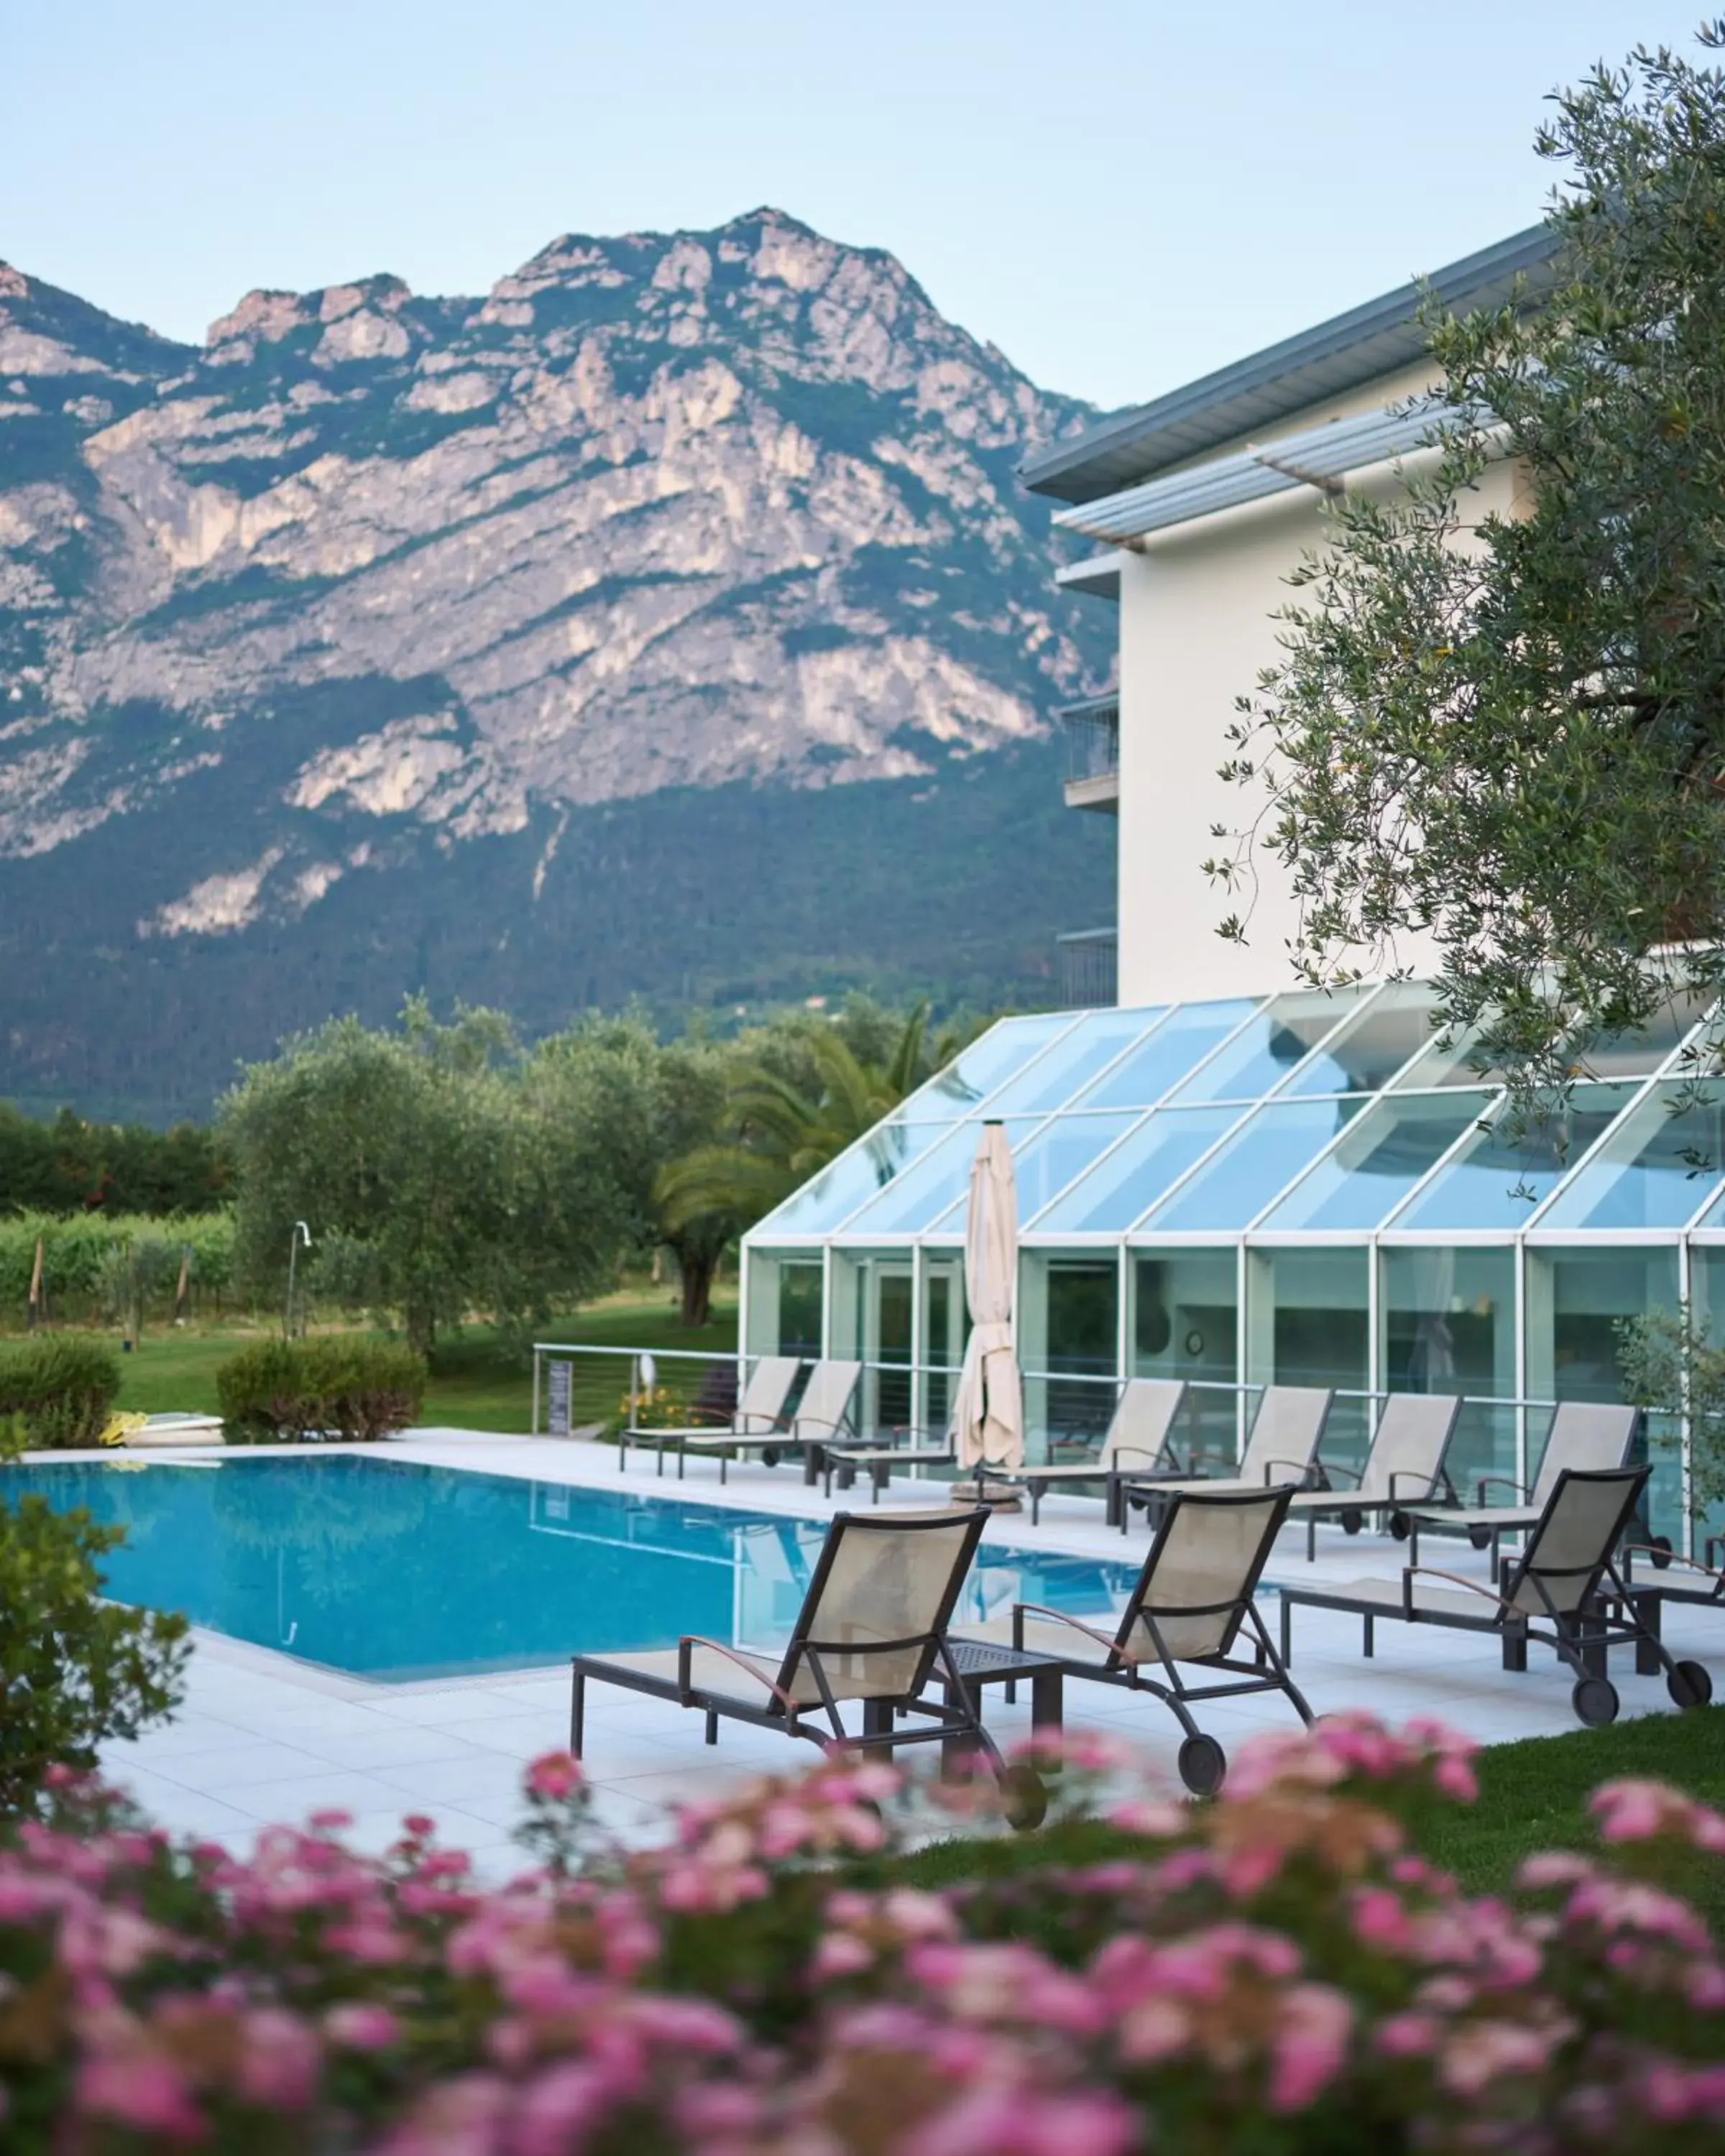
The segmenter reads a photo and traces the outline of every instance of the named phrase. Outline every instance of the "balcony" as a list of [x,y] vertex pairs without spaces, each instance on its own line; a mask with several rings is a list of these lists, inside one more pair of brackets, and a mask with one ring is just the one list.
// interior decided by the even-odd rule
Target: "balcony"
[[1111,693],[1058,708],[1055,714],[1063,730],[1066,754],[1064,793],[1066,806],[1117,815],[1119,788],[1119,708],[1117,694]]
[[1114,1006],[1117,999],[1117,928],[1111,927],[1064,934],[1056,937],[1060,987],[1062,1008],[1072,1009]]

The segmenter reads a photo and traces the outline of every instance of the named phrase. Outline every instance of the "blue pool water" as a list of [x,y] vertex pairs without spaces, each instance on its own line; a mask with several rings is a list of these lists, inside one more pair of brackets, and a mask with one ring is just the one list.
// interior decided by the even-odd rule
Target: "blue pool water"
[[[330,1667],[383,1681],[557,1663],[572,1652],[667,1646],[688,1632],[760,1647],[783,1642],[798,1611],[824,1525],[676,1500],[592,1490],[346,1455],[321,1459],[253,1457],[17,1466],[0,1471],[0,1496],[38,1491],[58,1510],[79,1506],[126,1530],[126,1542],[105,1561],[109,1591],[117,1600],[182,1612],[198,1625]],[[978,1621],[1022,1599],[1086,1614],[1122,1606],[1137,1568],[985,1546],[965,1588],[958,1621]]]

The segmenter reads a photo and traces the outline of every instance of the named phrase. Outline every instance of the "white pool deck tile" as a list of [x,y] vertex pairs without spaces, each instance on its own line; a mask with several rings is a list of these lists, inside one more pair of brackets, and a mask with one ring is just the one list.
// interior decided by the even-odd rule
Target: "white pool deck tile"
[[[507,1877],[523,1861],[507,1835],[521,1815],[520,1778],[531,1759],[567,1743],[568,1679],[562,1668],[387,1685],[349,1676],[210,1633],[196,1632],[184,1704],[171,1722],[104,1753],[104,1768],[167,1828],[244,1849],[268,1823],[299,1823],[315,1810],[348,1811],[357,1845],[381,1851],[410,1811],[431,1814],[444,1841],[469,1851],[481,1876]],[[1527,1673],[1506,1674],[1491,1637],[1378,1622],[1375,1656],[1363,1658],[1358,1620],[1341,1613],[1300,1609],[1294,1615],[1294,1674],[1317,1712],[1360,1708],[1393,1722],[1430,1716],[1487,1743],[1574,1728],[1569,1676],[1550,1654],[1535,1649]],[[739,1791],[759,1774],[813,1763],[814,1748],[737,1725],[722,1725],[716,1748],[703,1743],[701,1717],[649,1698],[594,1685],[588,1689],[585,1753],[598,1825],[618,1840],[639,1845],[670,1834],[677,1804]],[[390,1445],[391,1458],[537,1482],[600,1488],[813,1519],[869,1507],[866,1491],[825,1501],[791,1467],[738,1465],[721,1489],[714,1462],[692,1462],[682,1483],[639,1454],[620,1476],[614,1449],[589,1443],[424,1430]],[[998,1514],[986,1530],[993,1543],[1129,1563],[1142,1557],[1147,1531],[1137,1517],[1126,1537],[1105,1525],[1098,1500],[1059,1495],[1045,1502],[1037,1527],[1024,1515]],[[1069,1679],[1065,1693],[1068,1726],[1106,1730],[1137,1748],[1152,1784],[1173,1792],[1179,1727],[1156,1700]],[[1311,1566],[1301,1528],[1287,1532],[1266,1577],[1269,1582],[1396,1576],[1405,1552],[1386,1537],[1322,1529]],[[1269,1695],[1216,1702],[1199,1716],[1230,1750],[1255,1732],[1298,1726],[1286,1699]],[[1710,1666],[1725,1657],[1725,1616],[1675,1604],[1665,1616],[1668,1645]],[[1635,1676],[1628,1650],[1614,1650],[1612,1673],[1626,1715],[1671,1711],[1662,1679]],[[995,1687],[985,1694],[987,1722],[1004,1743],[1029,1733],[1028,1692],[1013,1707]],[[941,1486],[906,1479],[892,1483],[884,1504],[909,1512],[945,1506]],[[1421,1552],[1432,1563],[1485,1580],[1484,1557],[1447,1537]]]

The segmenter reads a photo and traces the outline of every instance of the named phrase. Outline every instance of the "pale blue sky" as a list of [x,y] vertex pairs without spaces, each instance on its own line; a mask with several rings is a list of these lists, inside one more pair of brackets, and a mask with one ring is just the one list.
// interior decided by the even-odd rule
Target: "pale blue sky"
[[1547,90],[1641,40],[1688,41],[1702,10],[1696,0],[0,0],[0,256],[126,316],[191,338],[253,285],[305,288],[388,269],[422,292],[480,292],[559,232],[705,227],[769,201],[839,239],[892,249],[942,307],[1045,384],[1111,404],[1137,401],[1534,221],[1548,182],[1530,146]]

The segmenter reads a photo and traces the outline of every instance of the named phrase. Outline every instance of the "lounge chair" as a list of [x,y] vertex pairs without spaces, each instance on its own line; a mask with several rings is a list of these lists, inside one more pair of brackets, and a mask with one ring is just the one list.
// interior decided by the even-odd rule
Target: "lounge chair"
[[[1561,1468],[1525,1547],[1497,1587],[1412,1563],[1398,1579],[1362,1579],[1336,1586],[1281,1584],[1281,1656],[1291,1661],[1291,1609],[1303,1604],[1358,1614],[1363,1620],[1363,1652],[1373,1654],[1376,1621],[1381,1619],[1500,1635],[1507,1670],[1525,1670],[1529,1641],[1550,1645],[1575,1675],[1571,1702],[1579,1721],[1592,1727],[1615,1721],[1620,1703],[1605,1668],[1610,1645],[1634,1644],[1639,1661],[1664,1671],[1672,1701],[1682,1709],[1707,1703],[1712,1694],[1711,1678],[1699,1663],[1673,1661],[1648,1626],[1614,1563],[1613,1553],[1644,1491],[1651,1470],[1645,1466],[1589,1471]],[[1619,1612],[1617,1623],[1609,1621],[1608,1603]]]
[[[983,1725],[952,1652],[946,1630],[988,1515],[978,1510],[934,1515],[865,1517],[839,1513],[830,1523],[788,1645],[771,1656],[691,1635],[665,1650],[572,1656],[570,1749],[578,1758],[583,1754],[585,1693],[588,1683],[609,1683],[697,1710],[705,1717],[706,1743],[716,1743],[721,1719],[734,1720],[813,1742],[826,1751],[885,1749],[932,1740],[980,1751],[1014,1794],[1024,1825],[1040,1791],[1034,1777],[1009,1771]],[[850,1702],[861,1703],[860,1730],[847,1732],[839,1710]],[[945,1702],[923,1697],[932,1683],[946,1686]]]
[[[1569,1401],[1559,1404],[1553,1415],[1536,1481],[1529,1491],[1507,1476],[1487,1474],[1476,1481],[1476,1504],[1471,1507],[1420,1507],[1410,1511],[1409,1559],[1417,1563],[1420,1528],[1440,1525],[1465,1529],[1476,1548],[1491,1548],[1492,1578],[1500,1572],[1500,1543],[1504,1533],[1530,1531],[1543,1516],[1561,1471],[1593,1472],[1620,1468],[1627,1462],[1640,1424],[1641,1410],[1637,1407]],[[1514,1491],[1523,1502],[1516,1505],[1486,1506],[1486,1491],[1498,1486]]]
[[[1131,1504],[1142,1501],[1154,1514],[1166,1497],[1178,1492],[1240,1493],[1261,1491],[1276,1482],[1308,1486],[1318,1476],[1316,1454],[1333,1398],[1332,1389],[1270,1384],[1264,1389],[1245,1450],[1232,1476],[1198,1476],[1124,1482],[1118,1507],[1120,1530],[1126,1532]],[[1196,1451],[1192,1459],[1214,1458],[1220,1465],[1233,1465],[1219,1455]]]
[[1386,1399],[1364,1463],[1357,1471],[1327,1461],[1323,1467],[1327,1479],[1354,1476],[1353,1488],[1297,1491],[1290,1505],[1290,1517],[1307,1524],[1308,1562],[1316,1557],[1316,1528],[1319,1520],[1337,1519],[1348,1535],[1358,1534],[1368,1515],[1388,1516],[1388,1523],[1397,1539],[1407,1539],[1413,1531],[1409,1507],[1431,1498],[1445,1481],[1443,1462],[1462,1406],[1460,1395],[1394,1394]]
[[[1221,1494],[1194,1489],[1168,1497],[1142,1571],[1117,1620],[1106,1615],[1088,1620],[1040,1605],[1016,1604],[1009,1617],[959,1636],[1009,1640],[1014,1648],[1059,1658],[1065,1674],[1154,1695],[1172,1710],[1185,1733],[1178,1758],[1182,1780],[1194,1794],[1212,1794],[1224,1779],[1227,1758],[1219,1740],[1199,1729],[1191,1703],[1266,1691],[1281,1691],[1308,1726],[1313,1718],[1308,1704],[1289,1676],[1253,1599],[1266,1561],[1286,1517],[1291,1490],[1282,1486]],[[1228,1681],[1194,1686],[1181,1674],[1179,1664],[1222,1672]],[[1237,1658],[1234,1652],[1243,1627],[1249,1630],[1252,1659]]]
[[835,1480],[842,1490],[850,1487],[859,1470],[867,1472],[871,1484],[872,1502],[877,1504],[894,1470],[913,1465],[950,1465],[956,1458],[952,1433],[937,1440],[906,1429],[896,1432],[891,1440],[885,1443],[829,1440],[819,1443],[819,1461],[824,1494],[829,1496]]
[[[1714,1568],[1710,1561],[1717,1553],[1718,1537],[1708,1537],[1705,1546],[1709,1562],[1700,1562],[1673,1551],[1665,1541],[1622,1546],[1622,1580],[1647,1631],[1656,1640],[1662,1635],[1662,1605],[1668,1602],[1704,1608],[1725,1609],[1725,1573]],[[1657,1656],[1638,1642],[1636,1662],[1637,1674],[1658,1674]],[[1659,1577],[1651,1581],[1636,1576],[1635,1559],[1646,1558]]]
[[1064,1485],[1105,1484],[1107,1521],[1112,1524],[1120,1507],[1120,1485],[1133,1477],[1152,1475],[1170,1458],[1174,1424],[1189,1393],[1184,1380],[1132,1378],[1124,1383],[1101,1448],[1094,1455],[1077,1460],[1025,1466],[1009,1470],[988,1467],[988,1480],[1021,1486],[1029,1496],[1033,1526],[1040,1521],[1040,1505],[1045,1491]]
[[706,1429],[696,1427],[628,1427],[619,1438],[619,1468],[624,1471],[629,1446],[652,1446],[658,1453],[658,1473],[662,1476],[665,1450],[675,1448],[679,1480],[683,1478],[686,1453],[719,1452],[721,1483],[725,1479],[726,1459],[731,1451],[756,1449],[772,1453],[786,1445],[783,1419],[787,1399],[801,1365],[796,1357],[763,1357],[757,1362],[735,1409],[721,1426]]

